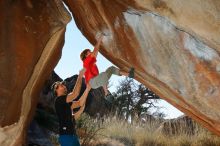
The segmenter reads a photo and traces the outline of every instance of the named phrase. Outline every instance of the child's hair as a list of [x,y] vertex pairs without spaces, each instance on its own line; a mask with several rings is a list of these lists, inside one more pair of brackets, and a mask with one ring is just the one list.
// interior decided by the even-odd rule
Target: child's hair
[[82,60],[83,62],[86,57],[88,51],[90,51],[90,49],[86,49],[82,51],[80,55],[81,60]]

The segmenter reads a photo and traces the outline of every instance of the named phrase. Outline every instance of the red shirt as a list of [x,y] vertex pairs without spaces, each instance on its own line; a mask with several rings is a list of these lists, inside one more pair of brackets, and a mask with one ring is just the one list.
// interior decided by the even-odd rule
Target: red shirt
[[87,59],[84,59],[83,64],[83,66],[86,70],[84,74],[85,76],[86,83],[88,83],[91,78],[93,78],[99,74],[99,71],[96,64],[95,65],[96,61],[96,58],[94,56],[90,55],[85,58]]

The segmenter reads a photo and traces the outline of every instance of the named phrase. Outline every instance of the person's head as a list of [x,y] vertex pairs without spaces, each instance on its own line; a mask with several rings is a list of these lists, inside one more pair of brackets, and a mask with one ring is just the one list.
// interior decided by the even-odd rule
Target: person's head
[[87,56],[91,54],[91,50],[90,49],[86,49],[82,51],[80,55],[81,60],[84,61],[85,60]]
[[60,96],[68,94],[67,93],[67,89],[64,83],[66,82],[62,81],[64,82],[56,81],[58,82],[54,82],[51,87],[51,89],[53,92],[55,96]]

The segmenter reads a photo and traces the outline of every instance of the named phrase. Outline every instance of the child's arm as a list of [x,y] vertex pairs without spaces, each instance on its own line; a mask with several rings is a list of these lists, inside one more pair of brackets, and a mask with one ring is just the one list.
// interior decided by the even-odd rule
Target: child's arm
[[101,41],[102,43],[103,36],[101,36],[98,40],[98,42],[97,42],[93,51],[92,54],[94,57],[97,57],[99,49],[100,49]]

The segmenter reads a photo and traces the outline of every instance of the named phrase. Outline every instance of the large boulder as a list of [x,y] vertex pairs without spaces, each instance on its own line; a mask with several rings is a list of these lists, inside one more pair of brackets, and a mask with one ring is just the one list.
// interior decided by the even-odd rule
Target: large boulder
[[136,79],[148,87],[158,95],[192,118],[199,122],[214,133],[220,135],[220,58],[219,54],[220,50],[220,25],[219,21],[220,15],[220,0],[209,1],[203,0],[140,0],[82,0],[78,1],[70,0],[64,0],[72,13],[78,27],[81,31],[92,44],[96,44],[95,43],[100,34],[104,34],[103,44],[101,50],[102,54],[117,66],[126,70],[132,66],[136,69]]
[[33,116],[38,100],[41,89],[44,83],[57,63],[61,55],[62,47],[64,43],[64,34],[66,29],[66,25],[71,19],[70,15],[63,5],[62,1],[56,0],[40,0],[36,1],[28,0],[1,0],[0,4],[0,66],[1,70],[0,75],[0,98],[1,96],[0,105],[0,146],[18,146],[23,145],[28,125]]

